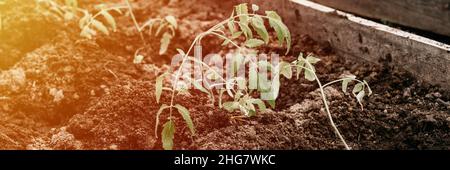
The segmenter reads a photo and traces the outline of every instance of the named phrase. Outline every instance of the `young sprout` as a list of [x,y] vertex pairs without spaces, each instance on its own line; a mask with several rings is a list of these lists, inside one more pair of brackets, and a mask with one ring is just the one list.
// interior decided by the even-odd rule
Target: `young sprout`
[[[278,36],[279,43],[283,45],[284,41],[288,47],[286,54],[289,50],[291,39],[289,31],[278,15],[272,11],[267,11],[266,15],[252,14],[248,12],[247,4],[241,4],[236,6],[231,16],[227,19],[214,26],[207,31],[202,33],[197,36],[187,52],[178,49],[183,58],[179,69],[172,73],[165,73],[156,79],[156,86],[155,95],[158,103],[163,89],[163,80],[171,74],[174,78],[174,86],[168,89],[171,94],[170,104],[163,104],[157,114],[157,120],[155,128],[155,135],[158,133],[159,117],[163,112],[168,110],[169,116],[167,121],[164,125],[161,135],[164,149],[172,149],[175,130],[175,126],[173,116],[173,112],[176,110],[181,113],[188,126],[191,130],[192,135],[195,135],[194,127],[190,120],[190,115],[187,109],[179,109],[184,107],[175,103],[174,99],[177,93],[181,90],[176,87],[181,76],[181,69],[187,61],[192,61],[199,63],[208,68],[211,73],[209,77],[214,77],[222,80],[226,80],[218,74],[214,74],[214,69],[210,68],[207,64],[197,60],[189,55],[194,47],[199,47],[203,38],[210,35],[216,36],[224,40],[223,45],[231,44],[240,50],[242,48],[234,41],[241,36],[244,35],[246,39],[245,46],[251,48],[255,48],[269,43],[269,35],[264,23],[264,19],[268,20],[271,27],[274,29]],[[231,81],[225,82],[229,95],[234,97],[235,101],[222,103],[222,97],[219,100],[220,105],[226,109],[231,111],[237,109],[241,110],[248,116],[252,116],[256,114],[256,110],[254,105],[256,105],[262,110],[266,109],[263,101],[259,99],[255,99],[247,92],[243,90],[234,90],[235,85],[240,85],[244,84],[242,80],[234,79]],[[196,80],[187,79],[193,84],[195,88],[207,94],[214,101],[214,93]],[[257,33],[260,39],[253,36],[253,30]],[[252,10],[258,10],[256,5],[253,5]],[[221,90],[220,96],[226,91]],[[229,34],[225,33],[226,30]]]
[[[76,19],[81,30],[80,32],[80,36],[90,39],[99,32],[109,36],[111,30],[116,33],[117,29],[117,24],[112,12],[115,12],[122,15],[122,9],[127,9],[135,26],[139,33],[141,39],[146,46],[146,42],[143,33],[148,27],[150,36],[153,33],[152,30],[155,26],[158,26],[155,36],[161,36],[161,44],[159,54],[161,55],[166,53],[172,39],[175,35],[178,25],[175,17],[171,16],[167,16],[163,19],[150,19],[141,26],[139,24],[133,12],[133,9],[129,0],[124,0],[125,5],[111,6],[104,4],[95,5],[97,12],[93,13],[85,9],[79,7],[77,0],[65,0],[63,5],[53,0],[36,0],[37,4],[41,4],[50,10],[58,18],[67,21],[72,21]],[[135,57],[140,57],[138,53]],[[0,27],[1,25],[1,16],[0,18]]]
[[[166,16],[164,19],[160,18],[153,18],[149,19],[142,25],[139,24],[133,12],[133,10],[131,4],[129,0],[125,0],[126,3],[130,13],[131,17],[136,28],[140,35],[141,40],[146,44],[145,37],[144,39],[143,31],[148,30],[149,35],[153,35],[153,32],[157,37],[158,36],[162,35],[160,41],[161,45],[160,46],[159,55],[164,55],[167,51],[167,49],[170,44],[171,40],[175,35],[178,24],[176,18],[173,16]],[[157,28],[155,33],[153,31],[154,27],[155,28]]]
[[121,10],[126,8],[126,6],[112,6],[110,7],[105,4],[100,4],[95,7],[97,12],[93,14],[86,9],[80,8],[77,0],[65,0],[63,5],[53,0],[36,0],[37,3],[42,5],[50,10],[57,17],[66,21],[71,21],[77,18],[78,25],[81,30],[80,36],[91,39],[92,37],[96,35],[98,31],[106,35],[109,35],[110,31],[104,22],[103,23],[100,19],[101,16],[106,22],[111,30],[115,32],[117,29],[116,22],[114,18],[111,13],[114,11],[120,14],[122,13]]
[[[181,70],[188,60],[199,63],[206,68],[206,78],[217,80],[222,80],[222,83],[210,85],[211,84],[203,84],[189,78],[188,80],[193,84],[196,89],[206,94],[211,98],[213,102],[215,97],[211,87],[218,85],[225,85],[225,89],[217,90],[219,101],[218,103],[219,107],[231,112],[239,111],[245,116],[250,117],[256,115],[257,111],[263,111],[267,108],[266,104],[275,107],[275,102],[280,86],[279,81],[271,82],[265,77],[257,73],[256,68],[264,68],[273,70],[274,77],[278,77],[283,76],[289,79],[293,78],[293,70],[296,70],[296,77],[299,78],[303,70],[305,79],[318,82],[327,115],[334,130],[344,145],[346,149],[350,149],[337,128],[332,118],[324,91],[324,87],[341,81],[344,93],[350,81],[355,81],[360,82],[354,88],[353,93],[360,104],[362,99],[365,95],[365,88],[372,94],[367,82],[358,80],[353,77],[349,77],[328,83],[323,86],[316,74],[314,65],[321,60],[309,54],[305,59],[301,53],[297,60],[291,63],[282,61],[277,65],[273,65],[267,62],[261,61],[257,63],[249,63],[243,55],[233,55],[232,62],[233,71],[237,72],[240,63],[252,65],[249,71],[249,86],[255,86],[252,88],[246,88],[247,80],[238,77],[227,80],[215,71],[207,64],[189,55],[193,49],[199,47],[204,36],[212,35],[224,40],[222,45],[231,45],[238,49],[236,53],[240,54],[245,49],[238,45],[237,39],[242,36],[246,39],[243,45],[248,48],[256,48],[269,43],[270,37],[264,21],[268,21],[270,27],[276,34],[279,45],[285,45],[287,49],[286,54],[290,51],[291,37],[288,27],[282,21],[281,17],[275,11],[266,11],[264,15],[255,14],[260,8],[256,5],[252,5],[253,13],[249,13],[247,4],[244,3],[236,6],[229,18],[212,27],[211,29],[198,35],[193,42],[187,52],[179,49],[178,50],[183,59],[178,69],[163,74],[156,79],[155,92],[156,99],[159,104],[162,92],[165,90],[171,93],[170,102],[167,104],[162,104],[157,114],[155,129],[155,135],[157,136],[160,114],[165,113],[169,114],[167,122],[163,126],[162,135],[163,149],[172,149],[175,130],[175,125],[173,117],[173,113],[176,109],[182,115],[193,135],[195,135],[194,126],[192,123],[187,109],[179,109],[180,105],[175,103],[175,96],[184,89],[177,88],[177,83],[181,77]],[[273,89],[272,95],[276,97],[271,100],[263,100],[254,98],[252,94],[256,92],[261,93],[266,92],[269,89]],[[163,87],[163,81],[169,76],[174,77],[174,82],[172,87]],[[222,96],[227,93],[233,100],[224,102]],[[249,90],[257,86],[257,91]]]

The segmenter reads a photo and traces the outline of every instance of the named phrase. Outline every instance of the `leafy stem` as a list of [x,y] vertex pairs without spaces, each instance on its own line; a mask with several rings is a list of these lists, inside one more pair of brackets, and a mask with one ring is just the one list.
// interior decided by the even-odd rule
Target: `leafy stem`
[[[301,53],[297,60],[291,63],[282,61],[276,65],[271,64],[266,61],[250,62],[249,79],[249,87],[247,88],[247,80],[243,77],[237,77],[227,80],[206,63],[199,61],[197,58],[188,56],[194,49],[201,49],[201,42],[204,37],[212,35],[225,41],[221,45],[226,45],[230,44],[237,49],[237,53],[240,55],[243,49],[235,39],[242,36],[246,38],[244,45],[249,48],[254,48],[268,43],[270,37],[264,22],[264,19],[268,20],[271,27],[276,33],[279,44],[286,44],[287,49],[286,54],[290,51],[291,40],[291,36],[288,28],[282,21],[280,16],[274,11],[266,11],[266,16],[257,14],[258,6],[252,5],[253,13],[249,13],[247,4],[236,5],[231,17],[215,25],[206,31],[197,35],[186,52],[178,48],[178,52],[182,55],[181,64],[174,70],[170,70],[157,78],[155,88],[155,94],[157,102],[159,103],[162,91],[167,89],[163,86],[163,79],[169,75],[173,76],[172,87],[167,91],[171,91],[169,104],[162,104],[157,114],[157,121],[155,125],[155,135],[158,137],[159,116],[164,110],[169,109],[168,118],[167,122],[163,125],[162,135],[163,149],[172,149],[175,130],[175,125],[173,117],[176,109],[180,113],[194,136],[195,131],[187,109],[180,105],[175,103],[175,97],[179,91],[184,89],[178,89],[179,82],[186,62],[191,61],[195,63],[199,63],[214,75],[218,75],[218,77],[222,82],[210,85],[209,90],[195,80],[187,78],[190,83],[194,84],[195,88],[210,96],[215,105],[214,94],[212,90],[214,86],[226,85],[226,88],[218,90],[219,96],[219,107],[231,112],[238,110],[247,117],[254,116],[257,110],[262,111],[266,110],[266,102],[274,109],[276,99],[278,95],[280,87],[279,76],[283,76],[291,80],[293,73],[292,69],[296,69],[298,79],[303,69],[305,78],[309,81],[315,81],[319,84],[320,93],[326,112],[327,116],[334,131],[345,147],[345,149],[350,149],[334,122],[332,117],[324,90],[324,88],[338,82],[342,82],[342,90],[345,94],[349,82],[353,81],[357,82],[352,91],[361,106],[361,102],[367,88],[369,95],[372,93],[366,81],[357,80],[355,76],[349,76],[345,78],[330,82],[323,85],[317,75],[313,64],[317,63],[321,60],[309,54],[305,59]],[[245,65],[247,62],[243,56],[233,56],[232,68],[233,74],[238,72],[235,67],[235,62]],[[258,68],[263,70],[272,69],[272,79],[270,82],[265,75],[257,73]],[[225,91],[234,100],[226,102],[222,102],[222,96]],[[264,101],[253,97],[255,92],[259,92],[261,96],[265,95]],[[255,31],[258,36],[254,36]]]
[[[317,83],[318,83],[322,99],[324,104],[328,119],[329,119],[330,123],[334,130],[336,134],[339,138],[347,150],[350,150],[350,148],[347,144],[345,140],[341,134],[339,130],[336,126],[333,120],[331,113],[329,109],[328,102],[326,98],[326,96],[324,92],[324,87],[319,79],[315,73],[316,72],[312,72],[315,74],[313,74],[315,78]],[[310,68],[314,67],[307,61],[306,62],[306,63]]]
[[130,15],[135,26],[138,30],[141,40],[144,44],[145,46],[146,42],[143,35],[142,30],[142,29],[139,25],[139,23],[138,23],[134,14],[133,9],[130,2],[128,1],[130,0],[125,0],[126,4],[126,6],[128,9],[130,13]]

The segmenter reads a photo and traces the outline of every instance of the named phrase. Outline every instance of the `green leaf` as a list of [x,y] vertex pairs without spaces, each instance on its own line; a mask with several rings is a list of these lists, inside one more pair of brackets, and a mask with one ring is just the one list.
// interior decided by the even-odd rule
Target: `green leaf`
[[286,40],[287,44],[286,43],[287,50],[285,54],[287,55],[289,53],[291,46],[292,43],[291,34],[288,28],[288,27],[285,26],[284,29],[286,30],[284,31],[286,35],[284,36],[286,36]]
[[271,107],[272,108],[274,109],[276,106],[276,100],[268,100],[267,102]]
[[207,89],[203,87],[204,86],[200,84],[199,81],[203,81],[201,79],[199,80],[192,80],[192,83],[194,87],[198,90],[200,90],[200,91],[209,95],[210,95],[210,93]]
[[363,91],[363,88],[364,84],[360,83],[359,83],[355,85],[352,91],[353,94],[355,94],[361,91]]
[[82,29],[85,27],[88,21],[91,17],[89,13],[85,11],[84,10],[84,14],[83,16],[79,21],[79,28]]
[[259,16],[256,16],[252,18],[252,25],[255,30],[260,37],[264,40],[265,44],[268,44],[269,40],[269,34],[264,24],[264,20]]
[[252,98],[251,103],[258,105],[259,110],[263,112],[267,109],[265,103],[260,99],[253,99]]
[[195,135],[195,130],[192,120],[190,116],[190,112],[185,107],[178,104],[174,106],[176,107],[174,108],[177,108],[179,112],[185,121],[192,134]]
[[269,19],[269,24],[275,31],[277,33],[277,37],[280,45],[282,45],[284,42],[285,38],[283,30],[280,25],[281,18],[276,12],[272,11],[266,11],[266,14]]
[[163,89],[163,81],[166,76],[170,74],[167,73],[165,73],[156,78],[155,89],[155,94],[157,102],[158,103],[159,103],[161,94]]
[[256,110],[255,106],[252,104],[253,103],[247,102],[245,109],[247,110],[246,116],[249,117],[256,116]]
[[300,77],[300,75],[302,71],[305,66],[305,60],[303,56],[303,53],[300,53],[297,60],[296,61],[296,75],[298,80]]
[[239,18],[240,22],[243,23],[248,23],[249,18],[248,15],[248,8],[247,3],[243,3],[241,4],[240,4],[236,6],[235,7],[235,8],[237,15],[242,15]]
[[[315,70],[314,66],[310,63],[309,62],[307,58],[305,61],[304,59],[305,63],[305,67],[309,69],[305,69],[305,77],[308,81],[312,81],[316,80]],[[310,60],[314,62],[316,60],[313,58],[309,58]]]
[[172,35],[166,32],[167,33],[164,33],[161,39],[161,44],[160,48],[159,55],[165,54],[167,51],[169,45],[172,38]]
[[176,49],[178,53],[184,57],[185,55],[186,57],[186,53],[182,50],[178,48]]
[[269,19],[269,23],[272,28],[274,29],[277,34],[277,37],[280,45],[282,45],[286,39],[286,43],[287,49],[286,54],[290,51],[291,41],[291,35],[289,30],[287,26],[283,23],[281,18],[276,12],[272,11],[266,11],[266,14]]
[[66,21],[70,21],[75,17],[74,13],[70,12],[66,12],[64,16],[64,20]]
[[300,77],[300,75],[302,71],[305,64],[304,61],[297,61],[296,66],[296,75],[298,80]]
[[172,36],[175,36],[176,32],[173,26],[168,26],[168,28],[170,31]]
[[158,26],[160,27],[158,27],[155,35],[158,36],[163,29],[166,25],[166,23],[163,23]]
[[342,90],[345,94],[346,93],[348,85],[348,83],[352,80],[348,79],[346,79],[342,81]]
[[306,60],[304,58],[304,54],[302,53],[300,53],[297,59],[297,61],[301,61]]
[[170,108],[168,105],[164,104],[162,105],[161,106],[156,115],[156,120],[154,132],[156,136],[157,137],[158,137],[157,134],[159,124],[159,120],[161,119],[159,119],[161,114],[165,109]]
[[290,63],[285,62],[281,61],[279,66],[280,68],[280,73],[285,77],[289,79],[293,78],[292,77],[292,70],[290,64]]
[[[247,96],[242,100],[245,100],[245,106],[246,110],[253,112],[256,112],[256,108],[254,107],[253,102],[251,99],[246,99],[248,98]],[[247,116],[249,116],[248,114]]]
[[165,19],[165,20],[175,28],[179,27],[178,26],[176,18],[174,16],[168,15],[170,16],[166,16]]
[[239,108],[239,102],[227,102],[223,103],[224,110],[225,108],[228,112],[232,112],[236,109]]
[[[256,116],[256,111],[255,110],[251,110],[249,109],[247,116],[246,114],[247,117],[251,117]],[[253,107],[254,107],[254,106],[253,105]]]
[[80,36],[85,37],[89,39],[91,39],[94,34],[95,36],[96,32],[96,31],[88,27],[84,27],[81,32],[80,35]]
[[349,76],[343,80],[342,83],[342,90],[345,94],[346,93],[348,85],[349,82],[353,81],[356,77],[357,76]]
[[305,69],[305,79],[309,80],[307,81],[312,81],[316,80],[315,75],[315,73],[313,71]]
[[238,24],[242,31],[246,37],[247,38],[252,38],[253,36],[253,34],[251,30],[248,25],[250,17],[248,15],[248,10],[247,3],[243,3],[236,6],[235,7],[236,12],[239,17],[239,22]]
[[244,33],[245,37],[250,39],[253,38],[253,34],[252,31],[248,25],[249,24],[244,24],[240,22],[239,24],[238,22],[239,27],[240,27],[242,32]]
[[234,32],[231,37],[231,39],[235,39],[241,36],[242,35],[242,31],[237,31],[239,32]]
[[142,63],[142,62],[144,58],[144,56],[140,55],[136,55],[133,61],[134,64],[138,64]]
[[362,109],[363,109],[362,100],[365,95],[365,91],[363,90],[361,90],[356,96],[356,98]]
[[101,32],[107,35],[109,35],[109,32],[106,26],[101,22],[95,19],[92,19],[91,22],[94,27]]
[[236,30],[234,21],[235,21],[233,17],[234,17],[234,11],[233,11],[228,22],[227,21],[227,25],[231,33],[232,33],[233,35]]
[[248,107],[242,106],[240,104],[239,108],[242,113],[246,116],[250,116],[250,111]]
[[171,120],[170,120],[164,124],[163,127],[162,134],[162,138],[163,148],[166,150],[172,150],[173,148],[173,142],[175,130],[175,123]]
[[372,91],[368,83],[364,80],[363,81],[364,83],[367,88],[369,93],[368,92],[368,96],[371,96],[372,92]]
[[278,74],[274,76],[272,82],[273,80],[271,92],[273,97],[272,99],[276,99],[277,98],[279,94],[279,90],[281,86],[281,84],[280,79],[279,81],[280,75]]
[[308,57],[307,55],[306,61],[307,61],[311,64],[315,64],[320,61],[321,61],[321,59],[314,57],[310,55]]
[[259,39],[250,39],[245,42],[245,46],[249,47],[250,48],[254,48],[260,46],[264,44],[264,41],[263,41]]
[[64,14],[62,10],[54,6],[50,7],[50,10],[58,14],[60,15],[58,16],[64,16]]
[[113,16],[106,11],[107,10],[102,10],[101,13],[101,15],[105,18],[108,23],[112,28],[114,32],[117,30],[116,22]]

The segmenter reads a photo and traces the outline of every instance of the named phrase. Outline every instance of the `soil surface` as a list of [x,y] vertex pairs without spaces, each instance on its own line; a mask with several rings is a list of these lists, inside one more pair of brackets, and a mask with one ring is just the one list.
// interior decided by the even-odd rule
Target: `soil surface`
[[[161,141],[154,133],[156,113],[160,106],[156,101],[154,94],[155,77],[167,70],[170,63],[170,57],[176,54],[176,48],[187,49],[196,35],[225,19],[231,14],[233,4],[229,2],[167,0],[142,0],[132,1],[137,20],[142,23],[151,18],[173,15],[178,19],[179,28],[167,54],[158,56],[160,37],[145,35],[145,45],[141,40],[128,14],[116,15],[118,30],[108,36],[98,34],[91,40],[80,38],[77,23],[65,22],[44,14],[34,3],[9,0],[15,8],[7,9],[2,15],[3,27],[0,31],[0,137],[0,149],[162,149]],[[351,95],[342,93],[338,85],[325,88],[334,120],[349,145],[354,149],[450,149],[450,98],[448,92],[419,81],[409,74],[385,61],[380,61],[381,64],[367,63],[351,58],[345,58],[335,55],[332,48],[323,44],[318,44],[307,35],[293,35],[293,49],[284,59],[293,61],[300,52],[316,54],[322,61],[317,64],[317,73],[321,82],[329,82],[349,73],[369,82],[374,94],[365,98],[363,110]],[[195,136],[191,136],[181,117],[176,117],[176,134],[174,144],[175,149],[345,149],[331,128],[325,113],[317,84],[302,79],[296,80],[282,79],[282,86],[276,109],[266,111],[250,118],[234,119],[239,113],[231,113],[212,106],[206,95],[196,91],[180,96],[175,100],[188,108],[197,131]],[[221,40],[210,38],[204,40],[204,54],[228,51],[220,46]],[[274,42],[259,50],[267,53],[274,52],[282,53],[285,49]],[[133,64],[135,50],[143,47],[144,63]],[[101,1],[85,0],[80,4],[90,9]],[[162,95],[161,103],[166,103],[170,101],[169,95]],[[162,115],[161,120],[165,120],[168,115]],[[121,2],[117,0],[110,3]]]

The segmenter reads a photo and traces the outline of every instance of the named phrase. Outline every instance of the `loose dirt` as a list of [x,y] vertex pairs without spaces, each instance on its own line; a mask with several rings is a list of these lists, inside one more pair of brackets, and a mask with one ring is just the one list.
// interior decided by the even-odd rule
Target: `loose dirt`
[[[119,27],[118,31],[109,36],[99,35],[91,40],[81,38],[76,26],[52,19],[37,13],[30,14],[24,11],[35,10],[35,5],[16,1],[17,5],[7,15],[4,29],[0,31],[0,58],[2,62],[0,77],[0,149],[161,149],[161,140],[154,135],[155,115],[160,106],[154,96],[154,85],[155,77],[167,70],[170,59],[176,52],[176,48],[186,49],[197,34],[228,17],[232,9],[232,3],[219,4],[209,1],[140,1],[133,2],[136,15],[141,23],[149,18],[173,15],[178,18],[180,27],[167,54],[159,57],[159,38],[146,35],[147,44],[143,45],[129,17],[125,15],[116,16]],[[362,110],[352,95],[342,93],[339,86],[332,86],[325,89],[334,119],[341,133],[353,149],[450,149],[450,99],[448,93],[436,87],[418,81],[409,74],[389,64],[389,61],[380,61],[381,64],[367,63],[351,58],[345,58],[335,55],[332,48],[325,44],[318,44],[305,35],[293,35],[293,50],[284,59],[293,61],[300,52],[316,54],[322,60],[317,66],[318,75],[323,83],[337,79],[344,74],[352,74],[369,82],[374,94],[366,99]],[[195,91],[188,95],[180,96],[175,100],[189,109],[197,131],[196,136],[191,136],[182,118],[176,117],[175,149],[344,149],[333,131],[325,114],[317,85],[305,80],[283,80],[281,90],[276,109],[260,113],[255,118],[233,119],[238,113],[230,113],[212,106],[207,96]],[[205,53],[227,51],[220,48],[221,41],[211,38],[204,41]],[[143,64],[133,64],[134,51],[144,46],[142,53],[145,57]],[[278,52],[286,50],[275,43],[259,50],[266,52]],[[84,1],[83,5],[89,6],[99,1]],[[169,102],[169,95],[163,95],[162,102]],[[165,120],[167,115],[163,115],[160,120]],[[26,25],[34,25],[32,30]],[[20,42],[29,42],[23,46]]]

